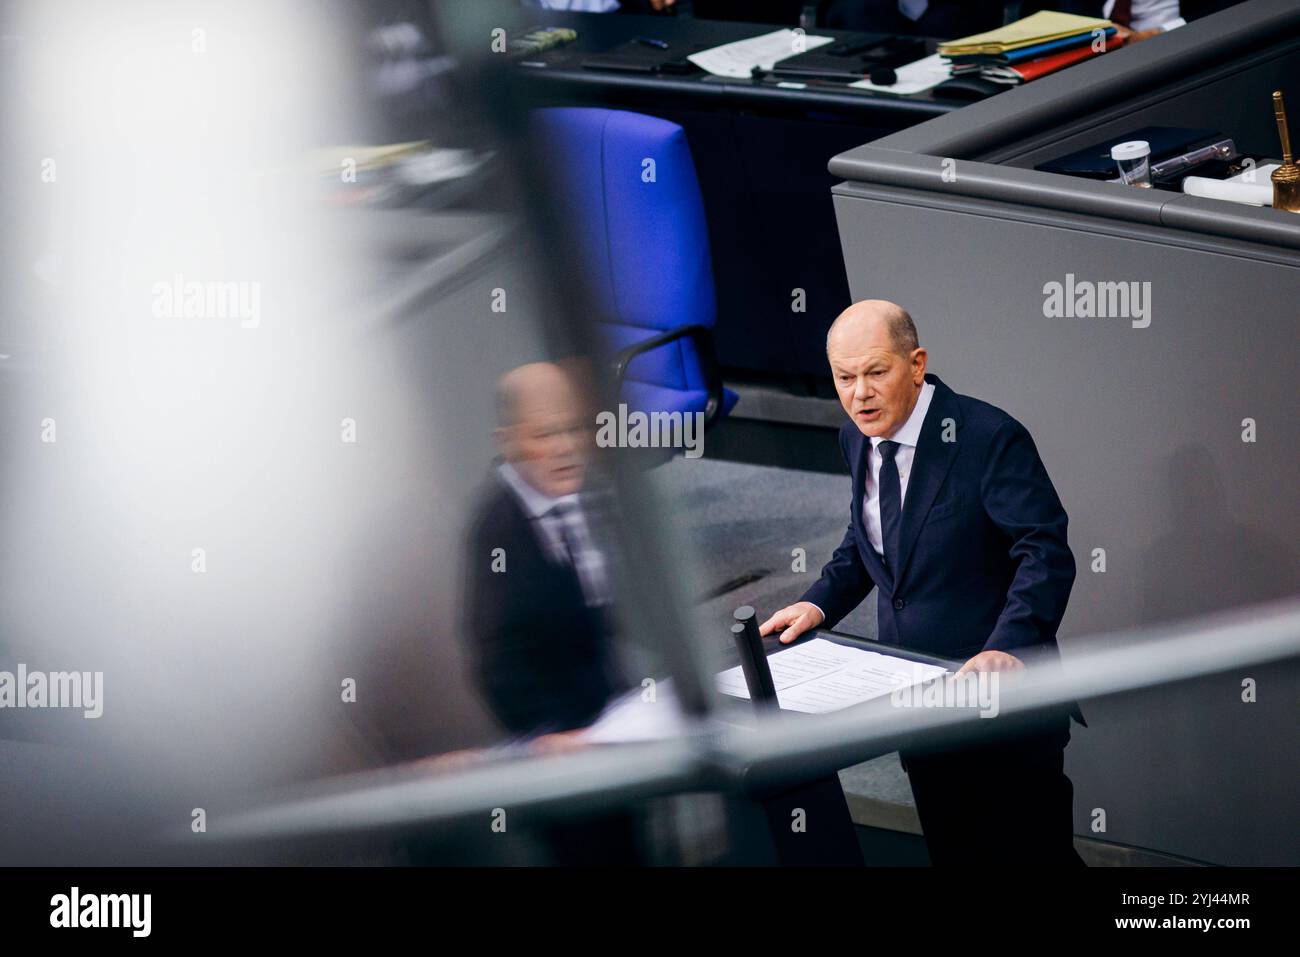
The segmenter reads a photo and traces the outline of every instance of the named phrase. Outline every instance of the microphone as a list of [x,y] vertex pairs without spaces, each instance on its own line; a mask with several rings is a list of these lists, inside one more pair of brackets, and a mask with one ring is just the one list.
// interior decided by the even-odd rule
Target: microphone
[[752,702],[757,709],[778,707],[776,691],[759,632],[756,613],[752,606],[745,605],[736,609],[734,615],[735,623],[730,627]]
[[898,78],[895,70],[891,67],[886,66],[877,68],[870,73],[869,78],[870,82],[875,85],[886,86],[895,84]]

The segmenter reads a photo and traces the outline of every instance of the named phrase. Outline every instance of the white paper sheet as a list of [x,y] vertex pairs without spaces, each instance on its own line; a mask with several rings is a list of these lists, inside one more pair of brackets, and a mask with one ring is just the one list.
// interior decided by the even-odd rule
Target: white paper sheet
[[876,85],[865,79],[848,85],[852,88],[883,91],[903,95],[912,94],[929,89],[951,78],[950,66],[940,55],[935,54],[897,68],[895,72],[897,77],[896,83],[889,85]]
[[644,689],[638,688],[609,703],[594,723],[584,730],[581,737],[590,744],[607,744],[657,740],[675,737],[685,732],[686,723],[670,679],[658,681],[652,701],[647,701]]
[[[772,654],[768,657],[779,704],[783,709],[808,713],[825,713],[842,709],[889,693],[895,688],[919,683],[944,674],[945,668],[838,644],[821,638],[815,639]],[[723,693],[742,698],[750,697],[740,665],[717,675],[717,686]]]
[[[810,641],[773,653],[768,659],[780,705],[783,709],[808,713],[828,713],[890,693],[894,688],[919,683],[944,673],[943,668],[839,644],[816,637]],[[610,744],[667,739],[683,734],[687,725],[670,678],[658,681],[652,702],[639,687],[610,702],[597,719],[581,735],[589,744]],[[732,697],[749,698],[741,667],[737,666],[715,676],[718,689]]]
[[750,79],[754,66],[770,71],[777,61],[817,48],[832,41],[831,37],[803,35],[791,29],[781,29],[765,35],[731,43],[690,55],[686,58],[701,68],[714,75],[738,79]]

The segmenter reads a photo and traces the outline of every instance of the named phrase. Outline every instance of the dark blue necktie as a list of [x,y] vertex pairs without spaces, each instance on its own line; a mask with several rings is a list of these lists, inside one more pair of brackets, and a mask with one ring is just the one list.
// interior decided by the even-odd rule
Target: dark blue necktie
[[879,472],[879,502],[883,550],[886,566],[892,573],[896,573],[899,549],[899,536],[901,521],[901,484],[895,456],[900,444],[887,440],[879,443],[877,448],[883,460]]

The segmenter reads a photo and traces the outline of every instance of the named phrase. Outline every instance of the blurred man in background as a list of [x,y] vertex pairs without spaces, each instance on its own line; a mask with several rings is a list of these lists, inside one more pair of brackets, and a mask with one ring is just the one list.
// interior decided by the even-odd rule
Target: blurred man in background
[[[599,546],[602,509],[589,481],[594,418],[572,371],[553,363],[530,363],[505,374],[498,383],[496,441],[500,453],[471,522],[468,538],[466,596],[462,605],[473,681],[491,712],[511,733],[550,749],[559,748],[569,732],[591,724],[612,697],[628,689],[615,660],[607,552]],[[555,863],[563,865],[635,864],[640,858],[638,815],[619,811],[546,826],[540,833]]]
[[496,438],[500,454],[469,527],[465,611],[474,681],[499,723],[518,736],[574,729],[590,723],[623,683],[618,679],[610,641],[609,588],[606,556],[596,543],[597,514],[587,486],[593,420],[570,373],[553,363],[532,363],[505,374],[498,385]]

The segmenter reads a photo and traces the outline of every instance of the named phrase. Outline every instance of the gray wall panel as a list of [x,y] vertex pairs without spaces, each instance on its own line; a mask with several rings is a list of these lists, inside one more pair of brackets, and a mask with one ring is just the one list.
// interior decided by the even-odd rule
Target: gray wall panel
[[[935,373],[956,390],[995,403],[1025,423],[1034,437],[1071,518],[1070,534],[1080,571],[1061,638],[1068,657],[1074,636],[1242,605],[1300,592],[1300,511],[1294,507],[1300,428],[1296,407],[1298,268],[1195,249],[1053,225],[840,195],[835,200],[852,297],[893,299],[912,311]],[[1269,671],[1258,705],[1240,704],[1238,675],[1085,707],[1092,727],[1079,731],[1067,755],[1076,786],[1076,827],[1086,834],[1094,806],[1106,808],[1111,839],[1222,863],[1300,863],[1293,818],[1300,801],[1294,763],[1300,668],[1283,665]],[[1046,318],[1043,285],[1065,281],[1069,272],[1078,280],[1150,282],[1151,324],[1137,329],[1125,318]],[[1091,572],[1093,548],[1106,549],[1107,572]],[[1256,419],[1258,441],[1242,442],[1242,419]]]

